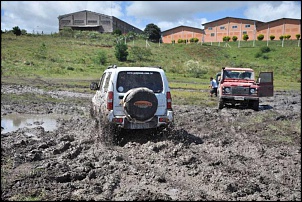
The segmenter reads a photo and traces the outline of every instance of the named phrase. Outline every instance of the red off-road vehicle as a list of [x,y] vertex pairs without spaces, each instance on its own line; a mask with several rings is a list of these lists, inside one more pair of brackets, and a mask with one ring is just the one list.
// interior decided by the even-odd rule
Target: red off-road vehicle
[[218,108],[221,109],[226,105],[231,105],[235,106],[237,104],[244,105],[257,111],[259,110],[259,97],[269,97],[273,96],[274,91],[273,82],[273,72],[260,72],[259,76],[257,80],[255,80],[254,70],[250,68],[223,67],[221,72],[216,74],[216,80],[218,83],[218,97],[219,99],[218,104]]

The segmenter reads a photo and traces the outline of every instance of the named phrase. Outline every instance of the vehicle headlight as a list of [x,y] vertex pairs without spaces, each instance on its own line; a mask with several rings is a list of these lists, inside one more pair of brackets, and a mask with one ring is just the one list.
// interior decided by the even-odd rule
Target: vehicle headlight
[[253,88],[251,88],[250,91],[251,94],[253,94],[257,91]]
[[226,93],[230,93],[230,89],[231,88],[227,87],[224,89]]

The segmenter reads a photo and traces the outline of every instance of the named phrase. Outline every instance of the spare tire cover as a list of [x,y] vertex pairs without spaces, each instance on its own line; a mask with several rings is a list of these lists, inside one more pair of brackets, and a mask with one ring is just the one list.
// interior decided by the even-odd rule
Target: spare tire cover
[[147,88],[136,88],[128,91],[124,97],[123,101],[124,103],[124,109],[125,113],[130,119],[134,119],[140,121],[145,121],[151,119],[154,115],[157,109],[158,105],[158,101],[153,91]]

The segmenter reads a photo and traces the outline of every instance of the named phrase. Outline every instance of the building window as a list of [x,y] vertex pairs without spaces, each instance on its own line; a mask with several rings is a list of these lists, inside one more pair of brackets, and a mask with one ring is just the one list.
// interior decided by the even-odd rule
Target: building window
[[101,23],[101,24],[106,25],[110,25],[110,21],[106,20],[102,20]]
[[67,25],[65,24],[70,24],[70,20],[61,20],[61,23]]
[[247,24],[246,23],[245,28],[249,28],[250,26],[251,25]]
[[233,25],[235,26],[232,26],[232,29],[237,29],[237,25]]
[[211,37],[214,37],[215,35],[215,33],[211,33]]
[[88,24],[97,24],[97,20],[88,20]]
[[243,31],[242,34],[247,34],[247,31]]
[[74,24],[84,24],[84,20],[74,20]]
[[225,29],[225,26],[220,26],[220,29],[223,30]]
[[214,28],[210,27],[209,26],[208,30],[212,30]]

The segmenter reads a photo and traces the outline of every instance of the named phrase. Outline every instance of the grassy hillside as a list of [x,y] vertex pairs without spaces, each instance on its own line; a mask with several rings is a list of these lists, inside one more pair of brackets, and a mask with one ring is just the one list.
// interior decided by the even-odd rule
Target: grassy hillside
[[[247,67],[255,69],[256,75],[261,71],[274,71],[275,90],[300,89],[301,79],[301,47],[296,40],[285,41],[282,48],[282,41],[269,41],[269,52],[263,51],[267,44],[267,42],[254,41],[240,42],[240,48],[238,48],[238,42],[221,43],[193,44],[162,44],[147,42],[143,39],[126,40],[129,54],[127,62],[119,62],[115,56],[115,44],[118,39],[110,34],[89,34],[84,35],[81,33],[73,34],[72,37],[56,35],[40,35],[16,36],[10,33],[2,33],[1,38],[1,76],[2,82],[17,83],[25,82],[31,79],[38,79],[58,84],[76,88],[80,86],[89,88],[90,81],[99,79],[103,71],[108,65],[115,64],[119,66],[161,66],[167,73],[171,88],[175,90],[174,96],[186,96],[180,91],[176,91],[177,88],[186,88],[193,89],[208,90],[209,77],[214,75],[224,66]],[[192,94],[186,95],[193,96],[191,100],[197,100],[201,96],[208,96],[208,93],[203,92],[198,92],[196,95]],[[101,60],[105,64],[100,64]],[[126,42],[122,38],[121,41]]]

